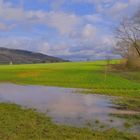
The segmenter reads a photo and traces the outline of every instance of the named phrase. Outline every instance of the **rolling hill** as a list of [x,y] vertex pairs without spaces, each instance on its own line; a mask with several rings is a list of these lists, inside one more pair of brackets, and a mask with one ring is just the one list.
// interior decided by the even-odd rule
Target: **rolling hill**
[[65,62],[67,61],[56,57],[50,56],[40,53],[33,52],[24,50],[12,49],[0,47],[0,64],[11,64],[9,63],[18,64],[25,64],[40,63],[46,63],[61,62]]

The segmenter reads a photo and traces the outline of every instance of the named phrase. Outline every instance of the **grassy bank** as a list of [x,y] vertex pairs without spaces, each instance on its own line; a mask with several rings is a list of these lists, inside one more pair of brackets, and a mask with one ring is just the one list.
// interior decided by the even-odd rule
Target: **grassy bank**
[[57,125],[53,123],[50,119],[42,114],[39,114],[34,111],[30,109],[24,109],[19,106],[12,104],[0,103],[0,139],[5,140],[88,140],[133,140],[139,140],[140,136],[126,133],[119,132],[113,129],[106,130],[106,131],[102,133],[103,132],[94,131],[87,128],[76,128],[67,126]]

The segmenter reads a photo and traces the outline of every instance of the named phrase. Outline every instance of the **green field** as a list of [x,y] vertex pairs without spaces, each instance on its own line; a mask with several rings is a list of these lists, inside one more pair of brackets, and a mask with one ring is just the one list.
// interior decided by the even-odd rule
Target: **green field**
[[[0,66],[0,82],[11,82],[23,84],[35,84],[42,85],[57,86],[70,87],[83,88],[92,89],[93,94],[94,93],[107,94],[115,95],[134,96],[132,95],[139,96],[140,94],[140,72],[126,72],[120,73],[110,72],[110,70],[109,69],[106,76],[105,74],[106,62],[104,61],[96,61],[94,62],[81,62],[59,63],[45,64],[23,65],[12,65]],[[111,62],[116,64],[119,60],[115,60]]]
[[[120,105],[120,108],[133,110],[140,111],[140,71],[114,71],[111,67],[106,65],[106,61],[96,61],[94,62],[77,62],[59,63],[43,64],[21,65],[0,65],[0,82],[9,82],[21,84],[29,84],[55,86],[69,87],[76,88],[82,88],[89,89],[85,94],[91,93],[111,95],[120,97],[115,102]],[[106,131],[106,133],[102,133],[85,128],[76,128],[65,126],[59,126],[54,124],[47,118],[31,110],[24,110],[19,107],[15,105],[4,104],[0,104],[0,122],[0,139],[8,139],[13,138],[14,140],[23,138],[24,139],[37,139],[45,140],[45,138],[53,140],[57,139],[58,140],[84,140],[88,139],[99,140],[125,140],[139,139],[140,137],[129,134],[122,133],[112,129]],[[137,116],[133,115],[127,117],[127,120],[136,123],[140,123],[139,119],[140,115]],[[114,60],[110,63],[114,64],[119,63],[119,60]],[[125,117],[127,116],[118,116],[121,117]]]

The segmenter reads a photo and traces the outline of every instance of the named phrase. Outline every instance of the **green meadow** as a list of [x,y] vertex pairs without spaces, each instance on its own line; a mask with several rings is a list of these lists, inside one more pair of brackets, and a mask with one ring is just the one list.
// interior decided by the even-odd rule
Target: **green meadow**
[[[111,68],[111,66],[107,66],[107,61],[96,61],[94,62],[78,62],[56,63],[43,64],[9,65],[0,65],[0,82],[3,83],[10,82],[18,84],[42,85],[53,86],[57,86],[75,88],[79,88],[88,89],[84,94],[92,93],[93,94],[102,94],[116,96],[119,98],[113,102],[117,103],[123,109],[128,109],[138,111],[140,111],[140,71],[116,71]],[[140,136],[137,134],[130,134],[123,132],[119,132],[113,129],[109,129],[104,132],[99,132],[95,130],[91,130],[90,128],[77,128],[68,126],[58,125],[54,124],[49,118],[35,111],[28,109],[24,109],[14,104],[10,104],[0,103],[0,139],[13,140],[25,139],[26,140],[30,139],[39,140],[64,140],[126,140],[136,140],[140,139]],[[126,117],[128,122],[140,123],[139,121],[140,115],[131,115],[127,116],[123,115],[117,117]],[[110,64],[116,64],[120,62],[120,60],[113,60]]]
[[[0,66],[0,82],[10,82],[22,84],[35,84],[39,85],[58,86],[67,87],[91,89],[92,93],[107,94],[113,95],[130,96],[139,96],[140,92],[140,72],[133,72],[135,71],[127,72],[117,72],[111,71],[109,67],[106,66],[106,61],[97,61],[93,62],[80,62],[58,63],[42,64],[24,65],[6,65]],[[119,60],[114,60],[110,63],[118,63]]]

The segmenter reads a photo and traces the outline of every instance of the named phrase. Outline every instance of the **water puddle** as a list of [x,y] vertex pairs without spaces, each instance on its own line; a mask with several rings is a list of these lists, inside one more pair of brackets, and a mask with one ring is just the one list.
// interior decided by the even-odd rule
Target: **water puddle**
[[[25,107],[37,109],[39,111],[46,113],[51,117],[53,121],[57,123],[68,124],[76,126],[91,125],[94,127],[104,128],[109,127],[122,128],[124,123],[124,119],[117,118],[108,114],[117,114],[123,110],[118,110],[112,107],[113,106],[114,106],[111,101],[112,97],[105,96],[101,95],[87,94],[81,94],[76,92],[78,92],[76,89],[68,88],[51,87],[43,86],[26,86],[11,84],[0,84],[0,101],[3,102],[10,102],[15,103],[21,105]],[[123,111],[126,113],[128,112]]]

